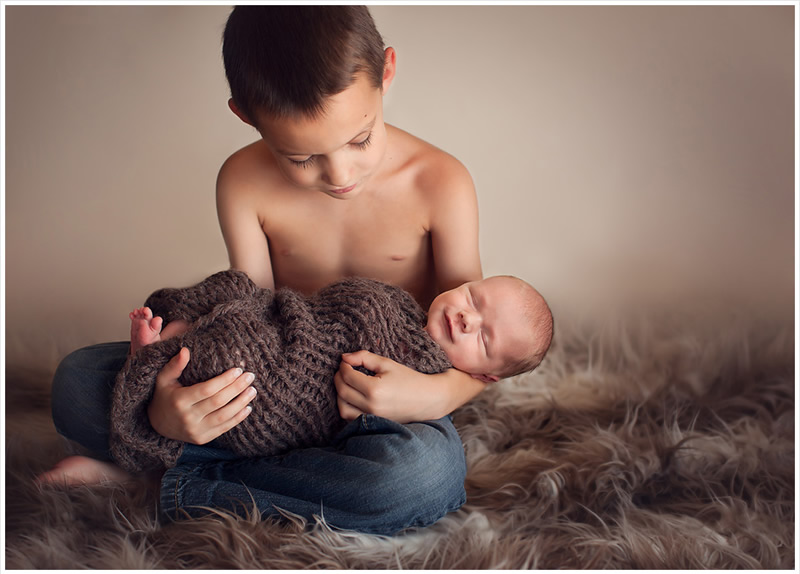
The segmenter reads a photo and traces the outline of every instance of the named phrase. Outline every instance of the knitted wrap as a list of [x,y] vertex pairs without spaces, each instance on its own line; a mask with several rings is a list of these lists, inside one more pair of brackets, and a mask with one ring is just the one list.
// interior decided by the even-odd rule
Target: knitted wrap
[[190,288],[162,289],[150,295],[145,304],[167,322],[181,318],[193,324],[185,334],[143,347],[128,360],[116,378],[111,411],[111,452],[118,465],[131,472],[175,466],[184,444],[159,435],[150,425],[146,410],[154,392],[156,375],[183,346],[191,351],[191,358],[179,380],[185,386],[205,381],[235,366],[254,373],[257,395],[250,404],[254,410],[244,421],[217,439],[226,448],[243,457],[266,456],[293,449],[327,444],[346,422],[339,416],[333,380],[343,353],[365,349],[427,374],[441,372],[452,366],[443,351],[424,330],[426,313],[405,290],[369,279],[351,278],[330,285],[309,298],[285,287],[276,291],[259,288],[242,272],[231,270],[218,273]]

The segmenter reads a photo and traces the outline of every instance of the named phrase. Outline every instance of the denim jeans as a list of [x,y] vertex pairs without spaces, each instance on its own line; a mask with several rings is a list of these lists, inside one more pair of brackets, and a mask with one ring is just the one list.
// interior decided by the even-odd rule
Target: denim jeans
[[[224,509],[243,515],[256,507],[262,516],[280,516],[279,508],[312,520],[315,515],[322,517],[332,526],[378,534],[393,534],[407,527],[428,525],[465,503],[464,479],[466,472],[463,445],[449,415],[436,421],[401,424],[372,415],[363,415],[348,424],[329,446],[301,449],[276,456],[241,459],[213,442],[203,446],[187,444],[176,466],[166,471],[162,478],[160,498],[162,515],[176,520],[209,513],[208,508]],[[126,361],[128,342],[98,344],[77,350],[63,360],[55,373],[52,392],[53,419],[58,432],[88,449],[95,458],[110,460],[108,440],[111,393],[116,375]]]

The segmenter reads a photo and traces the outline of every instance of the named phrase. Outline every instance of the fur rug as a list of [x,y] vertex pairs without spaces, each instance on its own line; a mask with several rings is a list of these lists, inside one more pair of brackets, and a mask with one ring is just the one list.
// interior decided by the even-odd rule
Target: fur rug
[[48,402],[49,374],[9,369],[6,382],[6,567],[15,569],[108,568],[145,569],[196,568],[230,569],[313,568],[358,569],[408,568],[511,569],[523,568],[566,569],[600,568],[649,569],[795,568],[795,486],[794,335],[792,326],[690,328],[677,322],[651,320],[591,331],[560,327],[550,354],[537,372],[498,383],[453,415],[468,454],[467,505],[431,527],[390,538],[333,530],[320,519],[310,524],[296,517],[262,522],[223,515],[166,525],[156,523],[156,500],[144,484],[79,488],[69,491],[35,488],[30,478],[67,453],[52,427]]

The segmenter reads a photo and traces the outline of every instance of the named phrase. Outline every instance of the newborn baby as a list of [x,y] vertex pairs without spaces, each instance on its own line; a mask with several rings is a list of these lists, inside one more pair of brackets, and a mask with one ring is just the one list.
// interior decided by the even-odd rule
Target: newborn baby
[[429,375],[455,367],[488,383],[536,368],[546,352],[552,338],[552,315],[542,296],[524,281],[506,275],[463,284],[436,297],[426,314],[409,293],[399,288],[370,279],[349,278],[333,284],[308,297],[287,288],[274,290],[258,288],[243,272],[229,270],[215,274],[191,288],[158,290],[147,299],[146,306],[131,313],[131,355],[115,381],[111,417],[111,451],[117,463],[129,472],[175,466],[184,444],[161,436],[150,426],[147,411],[159,370],[183,347],[189,348],[192,358],[180,378],[182,385],[196,384],[236,366],[255,373],[257,394],[251,403],[254,413],[218,439],[220,445],[243,457],[264,456],[299,448],[326,445],[346,423],[339,415],[333,381],[343,353],[365,349]]

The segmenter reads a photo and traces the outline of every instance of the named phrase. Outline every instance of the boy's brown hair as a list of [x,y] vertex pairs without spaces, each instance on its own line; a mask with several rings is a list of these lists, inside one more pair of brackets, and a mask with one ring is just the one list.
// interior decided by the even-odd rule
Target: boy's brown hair
[[241,112],[254,124],[259,111],[277,118],[297,116],[316,118],[323,112],[327,98],[342,92],[354,82],[357,73],[363,72],[375,88],[381,89],[384,67],[384,43],[367,8],[363,6],[236,6],[229,16],[223,36],[223,59],[232,99]]

